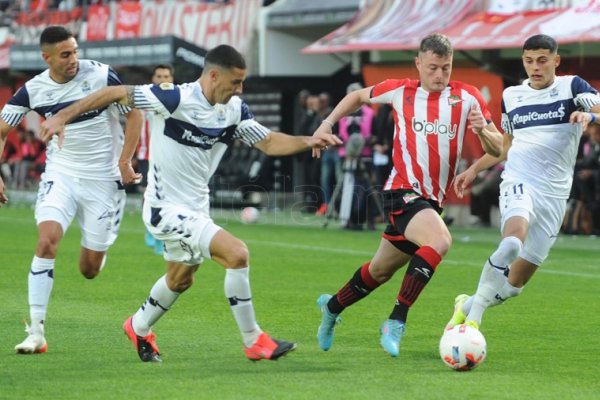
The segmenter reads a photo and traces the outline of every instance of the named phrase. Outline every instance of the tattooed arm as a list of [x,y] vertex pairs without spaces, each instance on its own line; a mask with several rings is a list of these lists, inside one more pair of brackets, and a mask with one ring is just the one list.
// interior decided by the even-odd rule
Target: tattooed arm
[[63,109],[53,116],[42,123],[40,130],[40,137],[47,143],[55,133],[59,136],[58,144],[61,148],[64,135],[65,125],[80,115],[90,111],[103,108],[115,102],[124,105],[135,108],[134,95],[134,86],[109,86],[95,92]]

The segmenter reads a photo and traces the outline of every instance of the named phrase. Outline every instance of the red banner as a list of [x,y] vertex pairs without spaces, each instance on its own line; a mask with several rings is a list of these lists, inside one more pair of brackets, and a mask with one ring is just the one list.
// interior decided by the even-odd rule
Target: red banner
[[20,12],[15,20],[14,36],[16,39],[17,44],[35,44],[39,43],[39,37],[42,31],[49,25],[60,25],[64,26],[73,32],[77,36],[80,30],[82,21],[82,7],[76,7],[69,11],[55,11],[28,13],[26,12]]
[[162,36],[172,34],[206,49],[209,49],[220,44],[230,44],[243,54],[249,51],[249,46],[261,4],[261,0],[231,0],[225,3],[213,3],[190,1],[168,2],[147,2],[143,4],[141,22],[140,37]]
[[125,1],[118,4],[118,7],[116,15],[116,20],[115,39],[123,39],[139,37],[141,11],[142,7],[140,3],[136,2],[129,2]]
[[109,6],[101,5],[97,4],[95,5],[90,5],[88,9],[88,15],[87,32],[86,39],[90,41],[107,40],[107,29],[108,23],[110,16],[110,10]]

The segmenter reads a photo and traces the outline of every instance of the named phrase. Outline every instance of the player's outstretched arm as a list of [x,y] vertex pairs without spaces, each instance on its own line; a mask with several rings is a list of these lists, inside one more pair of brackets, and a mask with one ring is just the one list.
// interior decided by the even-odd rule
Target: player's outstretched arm
[[[373,86],[354,91],[348,94],[340,101],[329,115],[323,121],[314,133],[313,136],[319,136],[323,137],[327,135],[332,135],[332,127],[343,117],[351,114],[364,104],[371,104],[370,97],[372,87]],[[313,157],[320,158],[320,148],[314,146],[312,153]]]
[[316,134],[312,136],[293,136],[278,132],[269,132],[265,139],[255,144],[254,146],[269,156],[282,156],[295,154],[310,149],[323,149],[331,145],[333,146],[341,144],[341,140],[337,136],[329,134]]
[[118,163],[122,181],[123,184],[131,184],[138,183],[142,180],[142,175],[135,172],[132,166],[132,161],[139,140],[144,119],[143,113],[139,110],[133,108],[127,115],[127,119],[125,127],[125,136],[123,148]]
[[[8,134],[12,129],[13,127],[5,122],[4,120],[0,120],[0,157],[4,150],[8,135]],[[8,202],[8,198],[5,192],[5,185],[0,175],[0,208],[4,204]]]
[[105,107],[115,102],[134,107],[133,96],[133,86],[122,86],[109,86],[97,91],[61,110],[57,114],[43,122],[40,128],[40,136],[43,141],[48,142],[54,134],[59,135],[58,146],[62,148],[62,143],[64,136],[64,129],[66,124],[85,112]]

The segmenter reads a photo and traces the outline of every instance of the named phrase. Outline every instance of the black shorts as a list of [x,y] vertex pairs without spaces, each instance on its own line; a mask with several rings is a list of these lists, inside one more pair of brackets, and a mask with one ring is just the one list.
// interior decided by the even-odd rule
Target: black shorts
[[418,250],[419,246],[405,238],[404,233],[408,224],[415,215],[421,210],[430,208],[435,210],[439,215],[443,211],[436,201],[423,198],[421,195],[412,190],[396,190],[392,191],[383,191],[383,206],[385,214],[388,219],[388,224],[382,236],[401,251],[412,256]]

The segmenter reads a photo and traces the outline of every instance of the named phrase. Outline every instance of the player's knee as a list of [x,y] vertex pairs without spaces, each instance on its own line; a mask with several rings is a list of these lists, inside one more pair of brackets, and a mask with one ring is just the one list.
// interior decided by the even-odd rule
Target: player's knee
[[237,245],[231,248],[226,257],[227,261],[227,266],[231,268],[244,268],[248,266],[249,260],[249,251],[246,245],[241,240]]
[[452,241],[451,235],[449,234],[440,235],[437,237],[432,239],[431,243],[427,246],[431,247],[442,257],[446,255],[451,247]]
[[48,237],[39,237],[37,246],[36,253],[40,258],[55,259],[58,246],[59,241],[54,240]]
[[523,247],[523,242],[518,238],[514,236],[508,236],[502,240],[499,247],[503,249],[506,253],[508,258],[512,260],[516,259],[519,255]]
[[83,276],[87,279],[93,279],[98,276],[98,275],[100,271],[100,265],[95,265],[92,263],[85,261],[81,261],[80,264],[80,271]]

